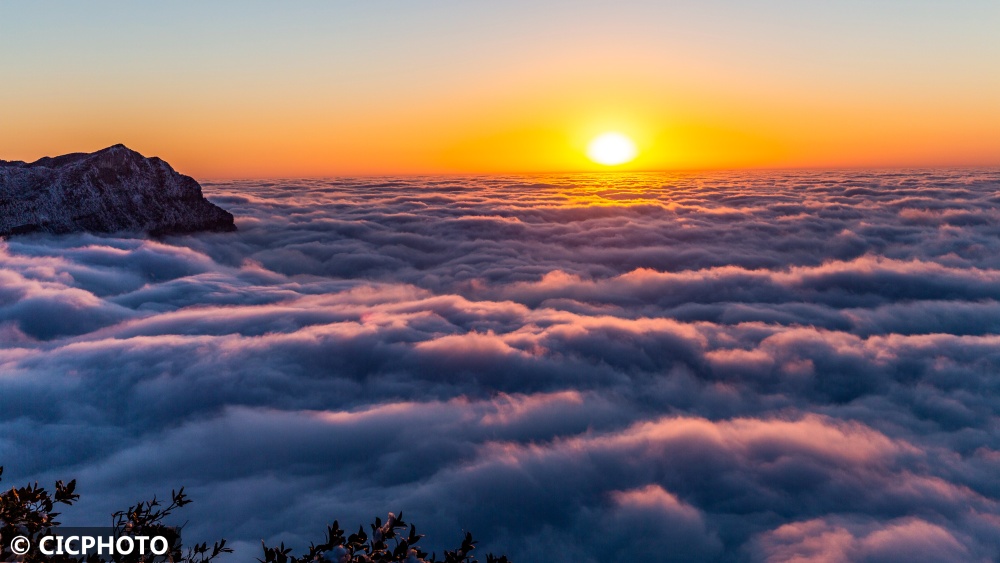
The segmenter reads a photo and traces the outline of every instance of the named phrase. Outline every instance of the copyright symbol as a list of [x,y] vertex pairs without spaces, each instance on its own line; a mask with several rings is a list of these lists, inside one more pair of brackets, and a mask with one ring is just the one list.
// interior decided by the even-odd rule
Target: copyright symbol
[[24,536],[18,536],[13,538],[10,544],[11,551],[16,555],[24,555],[30,550],[31,546],[30,540]]

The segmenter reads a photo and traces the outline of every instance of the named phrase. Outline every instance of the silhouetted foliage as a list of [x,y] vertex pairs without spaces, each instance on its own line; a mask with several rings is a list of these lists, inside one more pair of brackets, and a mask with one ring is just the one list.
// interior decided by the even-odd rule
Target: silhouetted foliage
[[[302,563],[318,561],[339,563],[479,563],[472,555],[476,542],[468,532],[458,550],[444,551],[444,559],[437,559],[435,554],[430,556],[416,545],[424,535],[418,534],[414,526],[403,521],[402,514],[389,513],[385,523],[379,517],[370,525],[371,534],[366,533],[362,526],[357,532],[345,537],[345,533],[337,521],[328,527],[325,543],[311,545],[307,553],[299,557],[290,555],[292,550],[284,546],[268,547],[263,543],[264,559],[258,559],[262,563]],[[485,563],[510,563],[506,556],[497,557],[489,553]]]
[[[437,559],[435,553],[429,556],[416,545],[424,535],[417,534],[415,526],[404,522],[401,515],[389,513],[385,523],[379,517],[370,525],[371,534],[366,533],[363,526],[347,537],[336,520],[327,530],[326,539],[323,543],[310,545],[308,552],[298,557],[291,555],[292,549],[284,546],[269,547],[262,542],[264,559],[257,559],[262,563],[294,563],[317,562],[340,563],[480,563],[472,554],[477,542],[467,532],[459,548],[444,552],[444,559]],[[80,496],[75,493],[76,483],[75,479],[67,484],[57,481],[54,494],[34,483],[0,492],[0,539],[0,561],[15,560],[15,555],[10,550],[9,539],[19,535],[36,538],[61,526],[55,519],[60,514],[53,511],[57,504],[72,505]],[[115,536],[165,536],[170,543],[171,550],[166,557],[167,561],[179,563],[208,563],[225,553],[232,553],[224,538],[210,546],[206,543],[196,544],[182,553],[178,529],[165,524],[164,520],[176,510],[192,502],[182,489],[171,492],[170,502],[165,505],[155,497],[148,501],[140,501],[126,510],[117,512],[112,515]],[[102,560],[94,554],[88,558],[60,555],[48,556],[32,551],[21,559],[28,563],[95,563]],[[110,560],[122,563],[144,563],[151,560],[136,553],[128,555],[113,555]],[[507,557],[488,554],[485,563],[510,563]],[[0,465],[0,478],[4,469]]]
[[[164,507],[155,496],[149,501],[140,501],[126,510],[117,512],[112,515],[116,535],[147,536],[151,537],[158,535],[166,537],[172,547],[169,560],[177,562],[208,563],[223,553],[233,552],[226,545],[226,539],[221,539],[209,548],[206,543],[196,544],[187,550],[186,554],[182,554],[177,529],[163,524],[164,519],[176,510],[192,502],[185,494],[183,486],[179,491],[171,491],[171,502]],[[138,557],[133,555],[133,559],[124,558],[115,560],[129,563],[143,561]]]
[[[15,555],[10,550],[9,540],[20,535],[35,539],[61,525],[55,518],[60,514],[53,511],[57,504],[72,505],[80,496],[75,493],[76,483],[75,479],[65,485],[61,480],[56,483],[54,495],[36,483],[19,488],[12,488],[0,493],[0,536],[4,541],[0,542],[0,561],[14,560]],[[176,540],[179,536],[177,529],[164,524],[164,519],[169,516],[177,509],[191,502],[182,489],[171,492],[171,502],[164,506],[156,497],[148,501],[140,501],[126,510],[117,512],[112,515],[115,536],[165,536],[172,548],[167,557],[168,562],[207,563],[224,553],[232,552],[224,539],[217,542],[210,548],[205,544],[196,544],[183,554]],[[46,556],[33,551],[23,557],[23,561],[45,563],[97,562],[102,560],[94,554],[88,558],[65,555]],[[113,555],[109,559],[122,563],[142,563],[148,559],[136,552],[128,555]],[[0,477],[4,469],[0,465]]]
[[[60,524],[55,519],[60,513],[53,511],[57,504],[70,505],[80,497],[75,493],[76,481],[74,480],[67,484],[62,481],[56,481],[54,495],[36,483],[17,488],[13,488],[0,494],[0,539],[6,540],[0,543],[0,560],[6,561],[14,559],[14,555],[9,549],[9,540],[20,535],[33,537]],[[0,477],[4,467],[0,466]]]

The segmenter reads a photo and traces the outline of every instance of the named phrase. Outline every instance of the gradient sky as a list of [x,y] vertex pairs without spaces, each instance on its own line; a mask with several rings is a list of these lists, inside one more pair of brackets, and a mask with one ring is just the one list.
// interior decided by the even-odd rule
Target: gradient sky
[[631,169],[790,167],[1000,165],[1000,2],[992,0],[777,1],[515,1],[497,2],[302,2],[277,4],[242,2],[5,2],[0,5],[0,158],[30,160],[46,155],[93,150],[121,142],[199,178],[323,176],[353,174],[562,171],[596,169],[584,156],[586,141],[604,130],[619,130],[635,138],[642,152]]

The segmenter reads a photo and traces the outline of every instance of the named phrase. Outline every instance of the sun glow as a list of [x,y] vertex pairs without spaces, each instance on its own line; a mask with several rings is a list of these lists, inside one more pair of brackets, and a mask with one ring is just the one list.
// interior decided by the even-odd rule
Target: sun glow
[[624,164],[633,160],[637,155],[638,151],[634,142],[623,134],[615,132],[607,132],[593,139],[587,147],[587,154],[590,159],[599,164],[613,166]]

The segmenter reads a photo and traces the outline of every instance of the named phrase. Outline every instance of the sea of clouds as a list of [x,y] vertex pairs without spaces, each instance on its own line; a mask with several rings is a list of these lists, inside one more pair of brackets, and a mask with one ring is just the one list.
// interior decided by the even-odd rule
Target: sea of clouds
[[1000,550],[1000,171],[734,173],[612,176],[432,178],[210,183],[205,194],[236,216],[239,232],[155,239],[84,235],[15,237],[0,243],[0,456],[5,486],[77,478],[83,501],[63,514],[66,524],[105,525],[112,511],[183,485],[196,501],[180,513],[188,540],[226,537],[238,547],[232,561],[254,560],[261,538],[305,549],[335,518],[349,528],[399,509],[428,536],[428,550],[457,546],[465,529],[481,540],[480,551],[504,552],[520,563],[638,561],[995,561]]

